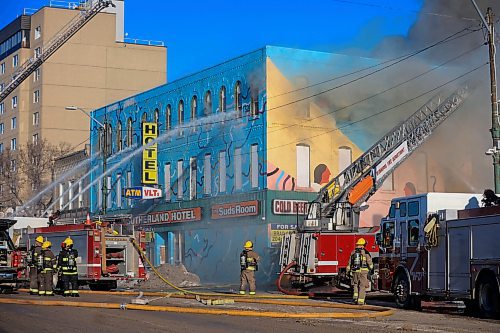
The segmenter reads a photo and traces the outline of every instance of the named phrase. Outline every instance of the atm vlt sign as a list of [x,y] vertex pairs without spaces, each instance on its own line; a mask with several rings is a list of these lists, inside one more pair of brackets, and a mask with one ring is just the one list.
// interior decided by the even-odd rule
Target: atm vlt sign
[[[143,161],[142,184],[157,184],[158,181],[157,176],[157,142],[151,145],[144,148],[143,153]],[[154,140],[158,137],[158,132],[157,123],[143,123],[142,132],[142,143],[144,147],[150,142]]]

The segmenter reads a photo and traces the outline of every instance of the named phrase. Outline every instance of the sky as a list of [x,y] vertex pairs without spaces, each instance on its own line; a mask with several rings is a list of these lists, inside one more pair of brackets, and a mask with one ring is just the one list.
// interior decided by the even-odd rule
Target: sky
[[[270,45],[334,52],[349,49],[372,49],[385,38],[395,36],[405,38],[416,19],[424,0],[293,0],[211,1],[125,0],[125,33],[131,38],[163,41],[168,48],[168,81],[172,81],[187,75],[265,46]],[[24,8],[38,8],[49,4],[50,0],[0,0],[0,27],[3,27],[22,13]]]

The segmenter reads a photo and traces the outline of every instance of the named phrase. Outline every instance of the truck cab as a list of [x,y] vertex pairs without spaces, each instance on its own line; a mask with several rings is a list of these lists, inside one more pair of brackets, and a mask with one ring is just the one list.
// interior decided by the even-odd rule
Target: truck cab
[[8,230],[16,221],[9,219],[0,219],[0,292],[7,292],[11,291],[15,289],[17,284],[17,270],[16,265],[17,255],[15,250],[14,245],[9,235]]

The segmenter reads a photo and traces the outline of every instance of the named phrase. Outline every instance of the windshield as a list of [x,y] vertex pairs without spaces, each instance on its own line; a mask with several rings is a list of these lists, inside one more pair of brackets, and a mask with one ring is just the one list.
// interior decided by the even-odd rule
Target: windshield
[[394,228],[394,222],[387,222],[383,224],[382,231],[382,246],[386,248],[391,247],[393,246],[394,234],[395,233]]

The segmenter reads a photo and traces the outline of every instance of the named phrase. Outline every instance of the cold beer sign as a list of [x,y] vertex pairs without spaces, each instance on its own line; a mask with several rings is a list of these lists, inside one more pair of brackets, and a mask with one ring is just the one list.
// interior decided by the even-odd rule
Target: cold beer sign
[[143,168],[142,177],[142,184],[158,184],[157,173],[157,143],[151,144],[149,145],[147,144],[155,140],[158,136],[158,130],[157,123],[143,123],[142,132],[142,143],[144,147],[142,164]]

